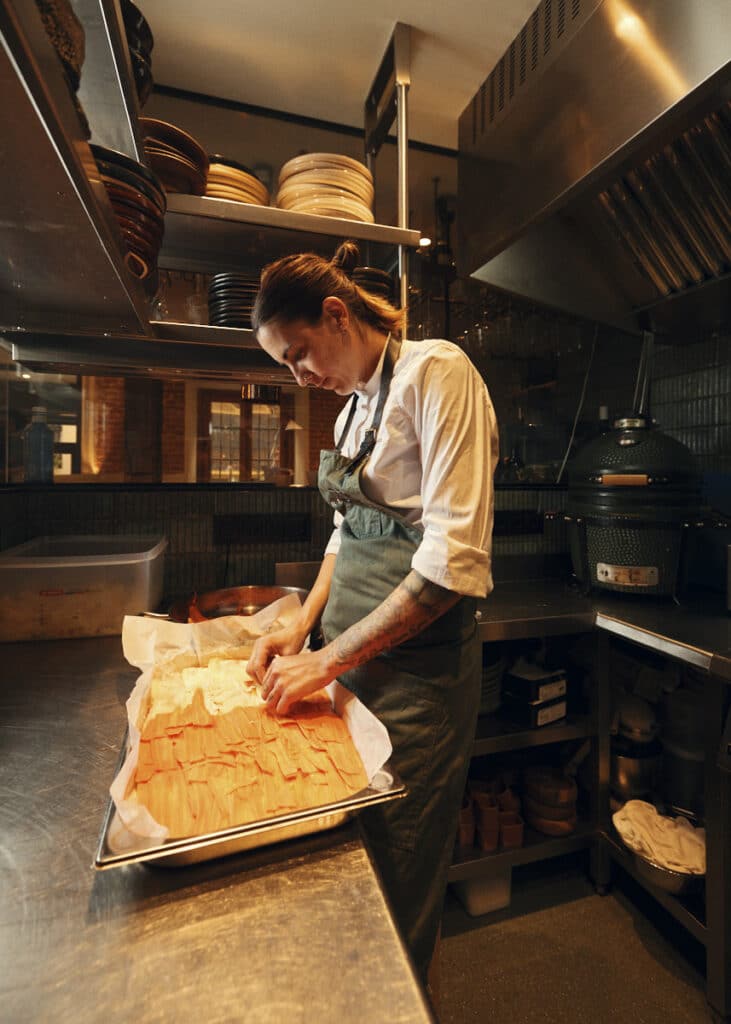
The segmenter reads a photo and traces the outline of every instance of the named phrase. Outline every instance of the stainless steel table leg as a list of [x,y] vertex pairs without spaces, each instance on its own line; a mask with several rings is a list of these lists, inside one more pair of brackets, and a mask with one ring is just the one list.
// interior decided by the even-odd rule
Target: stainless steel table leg
[[731,702],[731,691],[728,685],[716,676],[710,675],[706,682],[706,743],[705,802],[707,858],[706,885],[706,925],[707,929],[706,952],[707,1000],[715,1016],[722,1021],[731,1018],[731,910],[729,903],[731,896],[731,773],[719,766],[719,745]]
[[593,751],[594,765],[591,790],[591,813],[596,833],[590,856],[590,876],[598,893],[605,895],[611,880],[611,861],[609,851],[601,836],[609,831],[610,823],[609,800],[610,754],[610,729],[611,711],[609,669],[609,654],[610,638],[603,632],[596,636],[594,685],[596,690],[593,695],[592,710],[594,729]]

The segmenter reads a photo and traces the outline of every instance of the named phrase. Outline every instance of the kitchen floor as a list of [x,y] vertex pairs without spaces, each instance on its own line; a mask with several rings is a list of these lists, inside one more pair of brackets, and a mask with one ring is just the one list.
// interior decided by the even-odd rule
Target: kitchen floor
[[587,876],[584,855],[579,856],[513,870],[511,907],[480,917],[470,917],[449,889],[442,926],[440,1024],[613,1024],[620,1021],[641,1024],[707,1024],[712,1020],[705,1000],[704,951],[652,898],[618,870],[612,889],[604,898],[596,894]]

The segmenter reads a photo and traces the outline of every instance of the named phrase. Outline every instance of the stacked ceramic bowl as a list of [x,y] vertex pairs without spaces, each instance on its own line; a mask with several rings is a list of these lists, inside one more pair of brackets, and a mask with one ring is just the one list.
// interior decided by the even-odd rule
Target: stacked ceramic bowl
[[223,199],[256,205],[268,206],[270,197],[267,189],[255,174],[246,166],[221,155],[211,155],[207,177],[205,195],[214,198]]
[[394,302],[395,290],[394,281],[391,275],[377,268],[365,267],[357,267],[353,272],[352,276],[353,282],[366,291],[385,299],[390,302]]
[[366,166],[354,159],[337,154],[315,153],[301,155],[290,160],[281,167],[276,203],[278,207],[294,212],[315,214],[373,223],[374,219],[372,211],[374,192],[372,175]]
[[204,195],[209,162],[208,155],[200,144],[191,135],[174,125],[150,117],[140,117],[140,124],[144,138],[144,146],[146,155],[151,167],[161,181],[166,192],[199,195]]
[[151,93],[153,85],[151,53],[154,45],[154,39],[148,23],[140,11],[131,0],[122,0],[121,8],[133,74],[140,107],[144,107]]
[[247,328],[251,327],[251,313],[259,285],[258,275],[230,272],[213,275],[210,280],[208,296],[209,322],[212,326]]
[[163,236],[166,199],[162,184],[153,172],[143,165],[122,154],[93,144],[92,149],[102,181],[106,189],[127,250],[125,262],[129,268],[143,283],[148,294],[154,294],[157,286],[157,260]]

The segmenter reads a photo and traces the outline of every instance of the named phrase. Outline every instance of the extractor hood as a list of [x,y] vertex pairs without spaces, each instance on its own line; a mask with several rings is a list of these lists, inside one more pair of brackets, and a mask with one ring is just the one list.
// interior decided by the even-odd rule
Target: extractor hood
[[517,295],[629,330],[648,327],[681,339],[688,331],[728,324],[731,310],[731,19],[728,0],[543,0],[459,119],[459,272]]

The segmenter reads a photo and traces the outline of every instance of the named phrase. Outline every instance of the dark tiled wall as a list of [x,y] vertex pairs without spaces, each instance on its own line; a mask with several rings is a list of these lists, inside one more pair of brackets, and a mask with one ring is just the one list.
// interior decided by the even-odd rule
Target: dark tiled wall
[[[688,446],[696,457],[703,472],[731,473],[731,330],[709,338],[691,339],[685,344],[664,345],[656,338],[652,367],[651,412],[659,428]],[[576,435],[577,446],[596,429],[599,404],[608,405],[611,418],[631,411],[641,345],[640,340],[602,328],[599,333],[596,350],[588,381],[584,408]],[[581,390],[591,347],[590,342],[568,362],[561,361],[554,398],[556,415],[566,425],[571,423]]]
[[[196,589],[205,590],[244,584],[273,584],[275,562],[318,560],[329,535],[330,514],[316,489],[254,489],[162,486],[155,488],[72,486],[38,490],[8,489],[0,492],[0,547],[6,548],[37,536],[98,534],[165,535],[169,540],[165,564],[165,596],[174,597]],[[214,539],[215,516],[258,516],[271,529],[272,539],[215,544]],[[279,528],[279,516],[309,517],[310,537],[308,541],[288,541]]]
[[688,446],[698,459],[702,470],[731,474],[731,332],[689,345],[659,347],[655,359],[652,389],[652,411],[661,429]]
[[[170,599],[195,589],[207,590],[236,585],[273,583],[275,562],[319,561],[331,530],[331,513],[315,489],[297,489],[177,486],[141,487],[67,486],[34,490],[15,488],[0,490],[0,548],[6,548],[43,535],[126,534],[142,536],[165,535],[169,542],[165,563],[165,596]],[[511,578],[519,566],[538,576],[550,570],[557,556],[568,551],[563,520],[544,521],[543,512],[564,510],[566,492],[560,488],[543,487],[523,488],[500,488],[496,493],[496,510],[502,513],[501,531],[494,539],[495,578]],[[260,530],[271,526],[272,539],[217,544],[214,538],[216,517],[226,517],[227,528],[237,516],[261,518]],[[309,517],[310,539],[303,541],[288,541],[279,528],[285,520],[278,517]],[[525,527],[527,513],[538,512],[529,532],[512,533]]]

